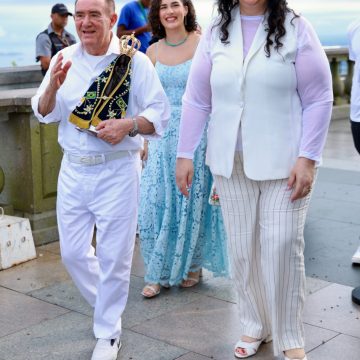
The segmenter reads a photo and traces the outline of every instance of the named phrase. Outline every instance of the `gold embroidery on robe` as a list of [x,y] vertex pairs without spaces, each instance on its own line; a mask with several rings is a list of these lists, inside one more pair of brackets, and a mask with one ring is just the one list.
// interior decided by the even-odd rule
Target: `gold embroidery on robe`
[[126,113],[131,85],[132,58],[141,45],[139,41],[133,35],[127,36],[123,36],[120,40],[120,55],[111,62],[105,69],[95,80],[91,85],[82,98],[80,103],[73,111],[70,115],[69,121],[82,129],[87,129],[92,125],[95,127],[102,121],[115,118],[116,119],[124,118]]

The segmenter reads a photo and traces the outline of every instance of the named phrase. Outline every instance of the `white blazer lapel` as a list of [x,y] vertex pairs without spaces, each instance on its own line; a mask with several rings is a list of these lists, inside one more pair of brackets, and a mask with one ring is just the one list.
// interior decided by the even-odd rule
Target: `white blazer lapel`
[[243,53],[243,38],[242,33],[240,13],[239,6],[236,6],[232,11],[231,18],[232,16],[232,20],[228,27],[229,35],[229,39],[228,39],[230,43],[226,45],[227,49],[228,56],[231,58],[237,73],[239,73],[242,77]]
[[244,63],[243,71],[245,75],[250,59],[260,50],[264,50],[264,46],[266,41],[267,33],[267,16],[265,16],[263,20],[260,24],[258,28],[254,38],[244,62]]

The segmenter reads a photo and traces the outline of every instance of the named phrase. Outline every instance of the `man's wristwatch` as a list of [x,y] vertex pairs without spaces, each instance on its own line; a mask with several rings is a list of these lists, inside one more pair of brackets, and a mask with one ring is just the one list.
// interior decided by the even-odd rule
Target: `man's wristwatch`
[[132,118],[133,124],[133,128],[129,133],[128,135],[131,137],[135,137],[139,132],[138,129],[138,125],[136,117],[134,117]]

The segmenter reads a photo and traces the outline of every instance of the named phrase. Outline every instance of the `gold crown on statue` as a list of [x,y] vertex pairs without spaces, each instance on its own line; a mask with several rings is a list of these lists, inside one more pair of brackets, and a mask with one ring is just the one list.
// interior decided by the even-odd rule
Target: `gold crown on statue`
[[136,52],[141,47],[141,43],[135,36],[134,32],[130,35],[123,35],[120,39],[120,53],[128,56],[132,58]]

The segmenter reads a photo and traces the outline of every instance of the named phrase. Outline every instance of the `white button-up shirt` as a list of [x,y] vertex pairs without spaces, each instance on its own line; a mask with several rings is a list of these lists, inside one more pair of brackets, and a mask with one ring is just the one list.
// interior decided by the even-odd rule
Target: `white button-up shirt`
[[[55,110],[43,117],[38,111],[39,100],[49,83],[51,70],[56,61],[58,54],[52,58],[49,69],[36,94],[32,99],[32,106],[35,116],[43,123],[59,122],[58,140],[61,147],[65,150],[74,154],[100,154],[123,150],[136,150],[141,149],[144,139],[140,136],[131,137],[126,136],[119,144],[113,145],[86,133],[78,131],[73,124],[69,122],[69,116],[78,104],[85,93],[93,82],[114,59],[120,54],[119,39],[113,34],[107,53],[103,56],[95,57],[87,54],[80,43],[66,48],[61,51],[64,57],[63,64],[71,59],[72,64],[67,74],[67,78],[57,92]],[[131,86],[126,117],[141,116],[152,122],[155,128],[155,134],[144,136],[149,139],[153,139],[162,135],[170,116],[170,109],[167,98],[153,65],[147,57],[138,51],[133,58],[132,67]]]
[[355,65],[352,82],[351,99],[350,119],[355,122],[360,122],[360,20],[358,19],[350,25],[348,29],[349,47],[349,60],[355,61]]

